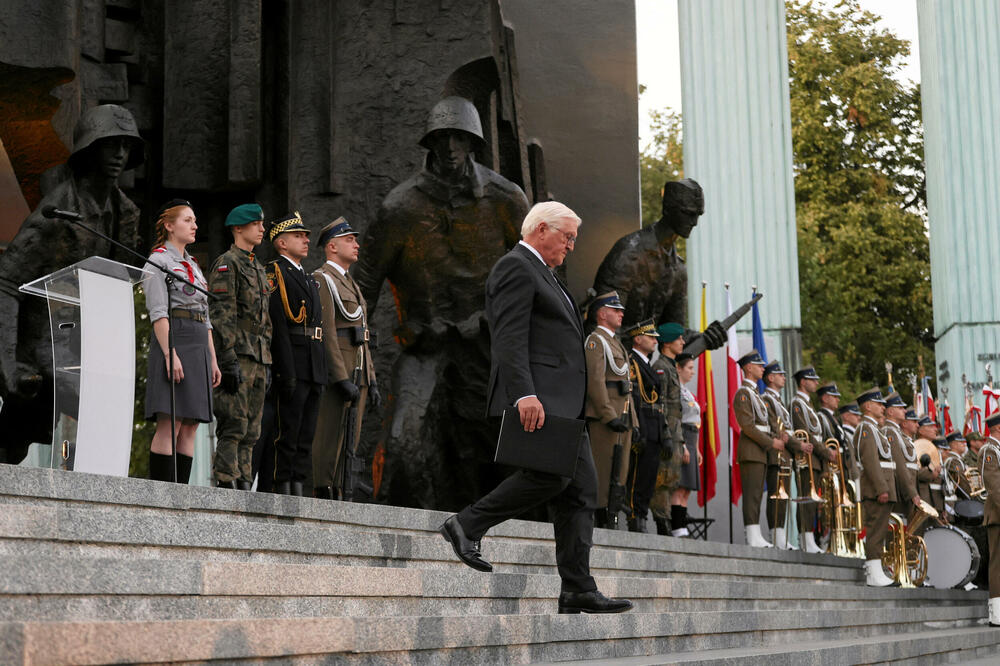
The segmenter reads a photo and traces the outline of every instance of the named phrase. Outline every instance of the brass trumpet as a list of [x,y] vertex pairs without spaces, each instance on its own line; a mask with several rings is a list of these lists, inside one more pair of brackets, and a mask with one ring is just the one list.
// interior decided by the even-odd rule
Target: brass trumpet
[[848,488],[855,489],[846,479],[839,441],[834,438],[828,438],[823,444],[835,453],[822,480],[824,501],[823,506],[824,522],[831,527],[831,535],[829,550],[832,554],[843,557],[864,557],[860,536],[863,530],[859,505],[856,500],[852,501],[848,494]]
[[[775,493],[770,495],[768,499],[775,499],[783,501],[789,499],[786,483],[790,480],[792,471],[792,461],[785,451],[777,451],[779,468],[778,473],[778,487]],[[783,420],[779,417],[777,421],[777,432],[775,436],[779,436],[784,429]]]
[[[799,468],[808,467],[810,484],[810,493],[808,497],[799,496],[795,501],[798,502],[822,502],[821,496],[817,493],[812,462],[812,455],[804,452],[798,452],[795,457],[796,464]],[[808,442],[809,438],[809,433],[803,429],[794,430],[793,436],[802,444]]]

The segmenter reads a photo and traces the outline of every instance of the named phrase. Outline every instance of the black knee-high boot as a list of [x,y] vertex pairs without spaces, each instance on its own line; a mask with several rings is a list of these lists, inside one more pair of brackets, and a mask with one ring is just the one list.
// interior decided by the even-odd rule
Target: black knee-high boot
[[678,505],[671,505],[671,517],[670,521],[673,530],[679,530],[686,527],[686,507]]
[[173,467],[172,456],[150,452],[149,457],[149,478],[152,480],[165,481],[169,482],[173,480]]
[[183,484],[188,484],[193,461],[193,457],[177,453],[177,457],[178,483]]

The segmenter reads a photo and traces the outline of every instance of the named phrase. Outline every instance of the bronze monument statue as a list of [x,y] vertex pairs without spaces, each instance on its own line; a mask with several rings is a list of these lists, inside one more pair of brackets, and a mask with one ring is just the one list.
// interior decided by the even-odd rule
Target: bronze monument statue
[[[687,270],[675,247],[676,238],[688,238],[704,211],[704,197],[700,185],[691,178],[677,181],[669,181],[664,185],[661,218],[653,225],[628,234],[619,239],[605,257],[597,271],[593,289],[597,294],[616,291],[625,307],[624,321],[632,324],[652,317],[657,325],[668,322],[687,322]],[[686,351],[698,337],[703,337],[697,348],[717,349],[726,342],[726,331],[718,321],[713,321],[704,333],[688,330],[684,335]]]
[[94,255],[127,262],[129,257],[118,256],[110,243],[65,220],[44,218],[40,211],[47,206],[78,213],[84,217],[84,223],[130,247],[137,247],[139,239],[139,209],[119,189],[117,181],[120,174],[141,164],[144,157],[144,145],[132,114],[121,106],[108,104],[91,108],[82,115],[74,131],[74,144],[63,179],[48,192],[24,223],[6,251],[0,254],[0,370],[0,394],[5,402],[0,414],[0,462],[16,463],[23,459],[30,443],[50,441],[52,422],[52,356],[50,327],[46,303],[39,298],[22,294],[17,290],[20,285]]
[[361,258],[355,268],[355,278],[373,311],[384,281],[388,279],[397,305],[398,325],[394,333],[401,350],[392,372],[385,441],[386,461],[380,498],[392,504],[456,510],[478,495],[496,471],[484,464],[492,459],[493,430],[485,421],[485,398],[490,365],[489,335],[484,315],[485,282],[492,265],[519,241],[521,223],[530,206],[520,187],[473,160],[473,154],[485,146],[479,113],[472,103],[461,97],[445,97],[433,107],[420,145],[429,150],[422,170],[389,192],[362,240]]

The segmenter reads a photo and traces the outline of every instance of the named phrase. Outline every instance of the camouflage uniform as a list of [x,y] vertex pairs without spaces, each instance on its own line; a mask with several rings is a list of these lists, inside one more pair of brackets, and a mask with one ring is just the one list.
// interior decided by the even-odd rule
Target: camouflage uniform
[[660,402],[665,420],[664,445],[661,451],[661,460],[657,475],[656,485],[650,508],[656,518],[665,519],[670,518],[670,494],[679,486],[681,458],[684,450],[684,441],[681,423],[682,407],[681,403],[680,384],[674,359],[662,355],[651,365],[661,378]]
[[268,312],[270,288],[264,266],[253,254],[233,246],[214,262],[208,277],[210,292],[223,297],[211,301],[210,309],[217,360],[220,367],[238,359],[242,380],[236,393],[232,394],[218,388],[214,391],[214,411],[217,422],[217,441],[213,475],[219,483],[237,480],[252,482],[252,452],[259,435],[267,378],[267,368],[271,362],[270,344],[272,335],[272,327]]

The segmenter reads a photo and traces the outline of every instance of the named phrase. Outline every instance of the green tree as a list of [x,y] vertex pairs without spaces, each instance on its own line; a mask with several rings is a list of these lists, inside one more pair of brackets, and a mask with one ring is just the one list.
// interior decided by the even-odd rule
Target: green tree
[[661,212],[663,187],[666,182],[683,178],[683,152],[680,113],[669,108],[650,112],[650,126],[652,130],[652,137],[640,151],[641,202],[643,227],[653,223],[659,219]]
[[787,2],[786,9],[804,358],[815,364],[822,375],[852,388],[885,383],[885,362],[893,362],[896,389],[904,388],[906,373],[916,371],[921,354],[927,366],[934,368],[928,238],[924,211],[923,148],[918,86],[897,81],[901,59],[909,53],[909,43],[876,26],[878,17],[861,9],[858,0],[844,0],[831,7],[798,1]]

